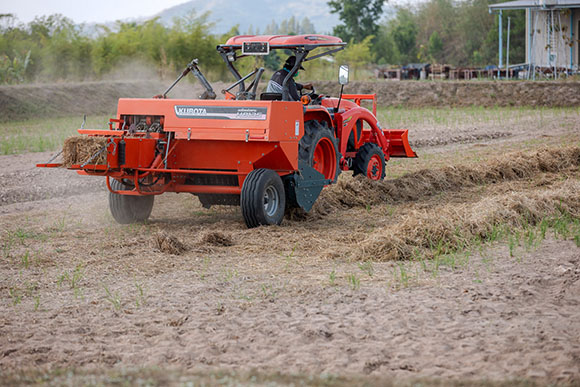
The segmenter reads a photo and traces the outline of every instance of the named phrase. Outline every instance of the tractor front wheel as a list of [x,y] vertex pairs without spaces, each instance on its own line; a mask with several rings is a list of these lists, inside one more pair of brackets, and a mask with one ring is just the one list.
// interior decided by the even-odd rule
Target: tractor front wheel
[[[109,192],[109,205],[112,216],[119,224],[126,224],[142,222],[148,219],[152,211],[154,200],[154,195],[149,195],[143,196],[125,195]],[[110,187],[115,191],[124,190],[128,190],[127,186],[115,179],[110,179]]]
[[243,217],[248,228],[257,227],[261,225],[278,225],[282,222],[284,215],[286,201],[284,187],[282,180],[278,174],[272,170],[262,168],[250,172],[245,179],[242,188],[240,200],[241,208]]
[[375,143],[366,143],[358,151],[353,164],[353,175],[363,174],[369,179],[377,181],[384,179],[385,175],[385,159],[383,151]]

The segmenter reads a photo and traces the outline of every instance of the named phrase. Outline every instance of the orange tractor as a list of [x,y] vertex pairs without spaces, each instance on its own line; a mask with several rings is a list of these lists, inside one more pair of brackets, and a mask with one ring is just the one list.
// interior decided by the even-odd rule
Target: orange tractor
[[[82,163],[68,166],[80,174],[106,176],[111,214],[120,224],[147,220],[151,212],[155,196],[167,192],[186,192],[196,195],[205,207],[221,204],[240,205],[247,227],[282,223],[286,208],[299,207],[309,212],[324,186],[337,182],[340,171],[352,170],[373,180],[382,180],[385,175],[385,162],[392,157],[417,157],[408,144],[407,130],[382,130],[377,120],[375,95],[342,95],[338,98],[331,98],[311,92],[296,102],[290,99],[288,82],[303,63],[342,50],[346,44],[336,37],[317,35],[293,36],[236,36],[216,48],[237,81],[223,91],[226,100],[215,100],[216,94],[199,69],[197,60],[193,60],[165,93],[150,99],[119,99],[116,119],[110,119],[108,130],[78,129],[81,135],[104,138],[100,161],[94,156]],[[256,92],[263,71],[261,67],[242,77],[235,67],[236,61],[245,56],[266,55],[273,49],[289,50],[296,56],[295,64],[284,81],[282,94]],[[206,89],[199,99],[167,99],[167,94],[179,80],[190,72],[197,76]],[[343,86],[348,83],[348,66],[340,66],[339,83]],[[365,98],[373,102],[372,112],[359,105]],[[46,163],[38,167],[57,167],[62,165]]]

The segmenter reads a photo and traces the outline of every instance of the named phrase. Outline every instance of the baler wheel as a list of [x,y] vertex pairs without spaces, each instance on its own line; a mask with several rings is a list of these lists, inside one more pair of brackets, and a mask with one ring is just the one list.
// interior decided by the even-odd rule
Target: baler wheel
[[[112,216],[119,224],[126,224],[142,222],[148,219],[152,211],[154,200],[154,195],[149,195],[143,196],[125,195],[109,192],[109,205]],[[128,190],[127,186],[115,179],[110,179],[111,188],[116,191],[121,190]]]
[[284,186],[282,180],[278,174],[272,170],[261,168],[250,172],[245,179],[242,188],[240,201],[243,217],[248,228],[257,227],[261,225],[278,225],[283,221],[286,200]]
[[385,175],[385,159],[383,151],[374,143],[366,143],[358,151],[353,164],[353,175],[363,174],[369,179],[377,181],[384,179]]
[[335,183],[340,172],[339,164],[340,158],[340,154],[338,151],[338,142],[328,125],[326,121],[309,120],[304,123],[305,132],[299,143],[299,160],[312,167],[324,175],[325,179],[330,179]]

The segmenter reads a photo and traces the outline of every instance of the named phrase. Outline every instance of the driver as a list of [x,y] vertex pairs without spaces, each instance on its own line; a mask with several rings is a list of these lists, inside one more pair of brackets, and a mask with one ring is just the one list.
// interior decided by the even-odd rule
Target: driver
[[[282,84],[284,80],[289,73],[295,65],[296,61],[296,56],[290,56],[286,61],[282,69],[274,73],[271,79],[268,84],[266,92],[269,93],[278,93],[282,94],[283,90]],[[314,86],[310,83],[304,84],[296,83],[292,78],[288,81],[289,93],[292,100],[296,101],[300,100],[300,96],[298,92],[304,89],[312,90]],[[300,73],[297,70],[293,77],[295,77]],[[301,70],[306,70],[301,66],[298,68]]]

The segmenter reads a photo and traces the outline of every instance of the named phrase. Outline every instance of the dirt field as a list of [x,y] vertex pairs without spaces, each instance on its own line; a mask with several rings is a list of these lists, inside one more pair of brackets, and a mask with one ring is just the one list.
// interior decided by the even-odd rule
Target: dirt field
[[[118,226],[108,212],[107,192],[102,179],[81,177],[64,169],[35,170],[34,163],[48,160],[51,152],[0,156],[0,251],[0,379],[3,383],[60,384],[138,383],[181,384],[191,379],[199,384],[312,384],[317,385],[474,383],[479,384],[580,383],[580,116],[577,110],[505,111],[497,120],[456,110],[441,122],[425,122],[410,110],[410,139],[421,158],[391,160],[385,183],[370,184],[343,172],[337,185],[326,188],[311,215],[301,219],[285,219],[283,226],[246,229],[238,207],[213,207],[206,211],[192,195],[167,194],[157,198],[150,222],[144,225]],[[185,250],[169,249],[177,243]]]

